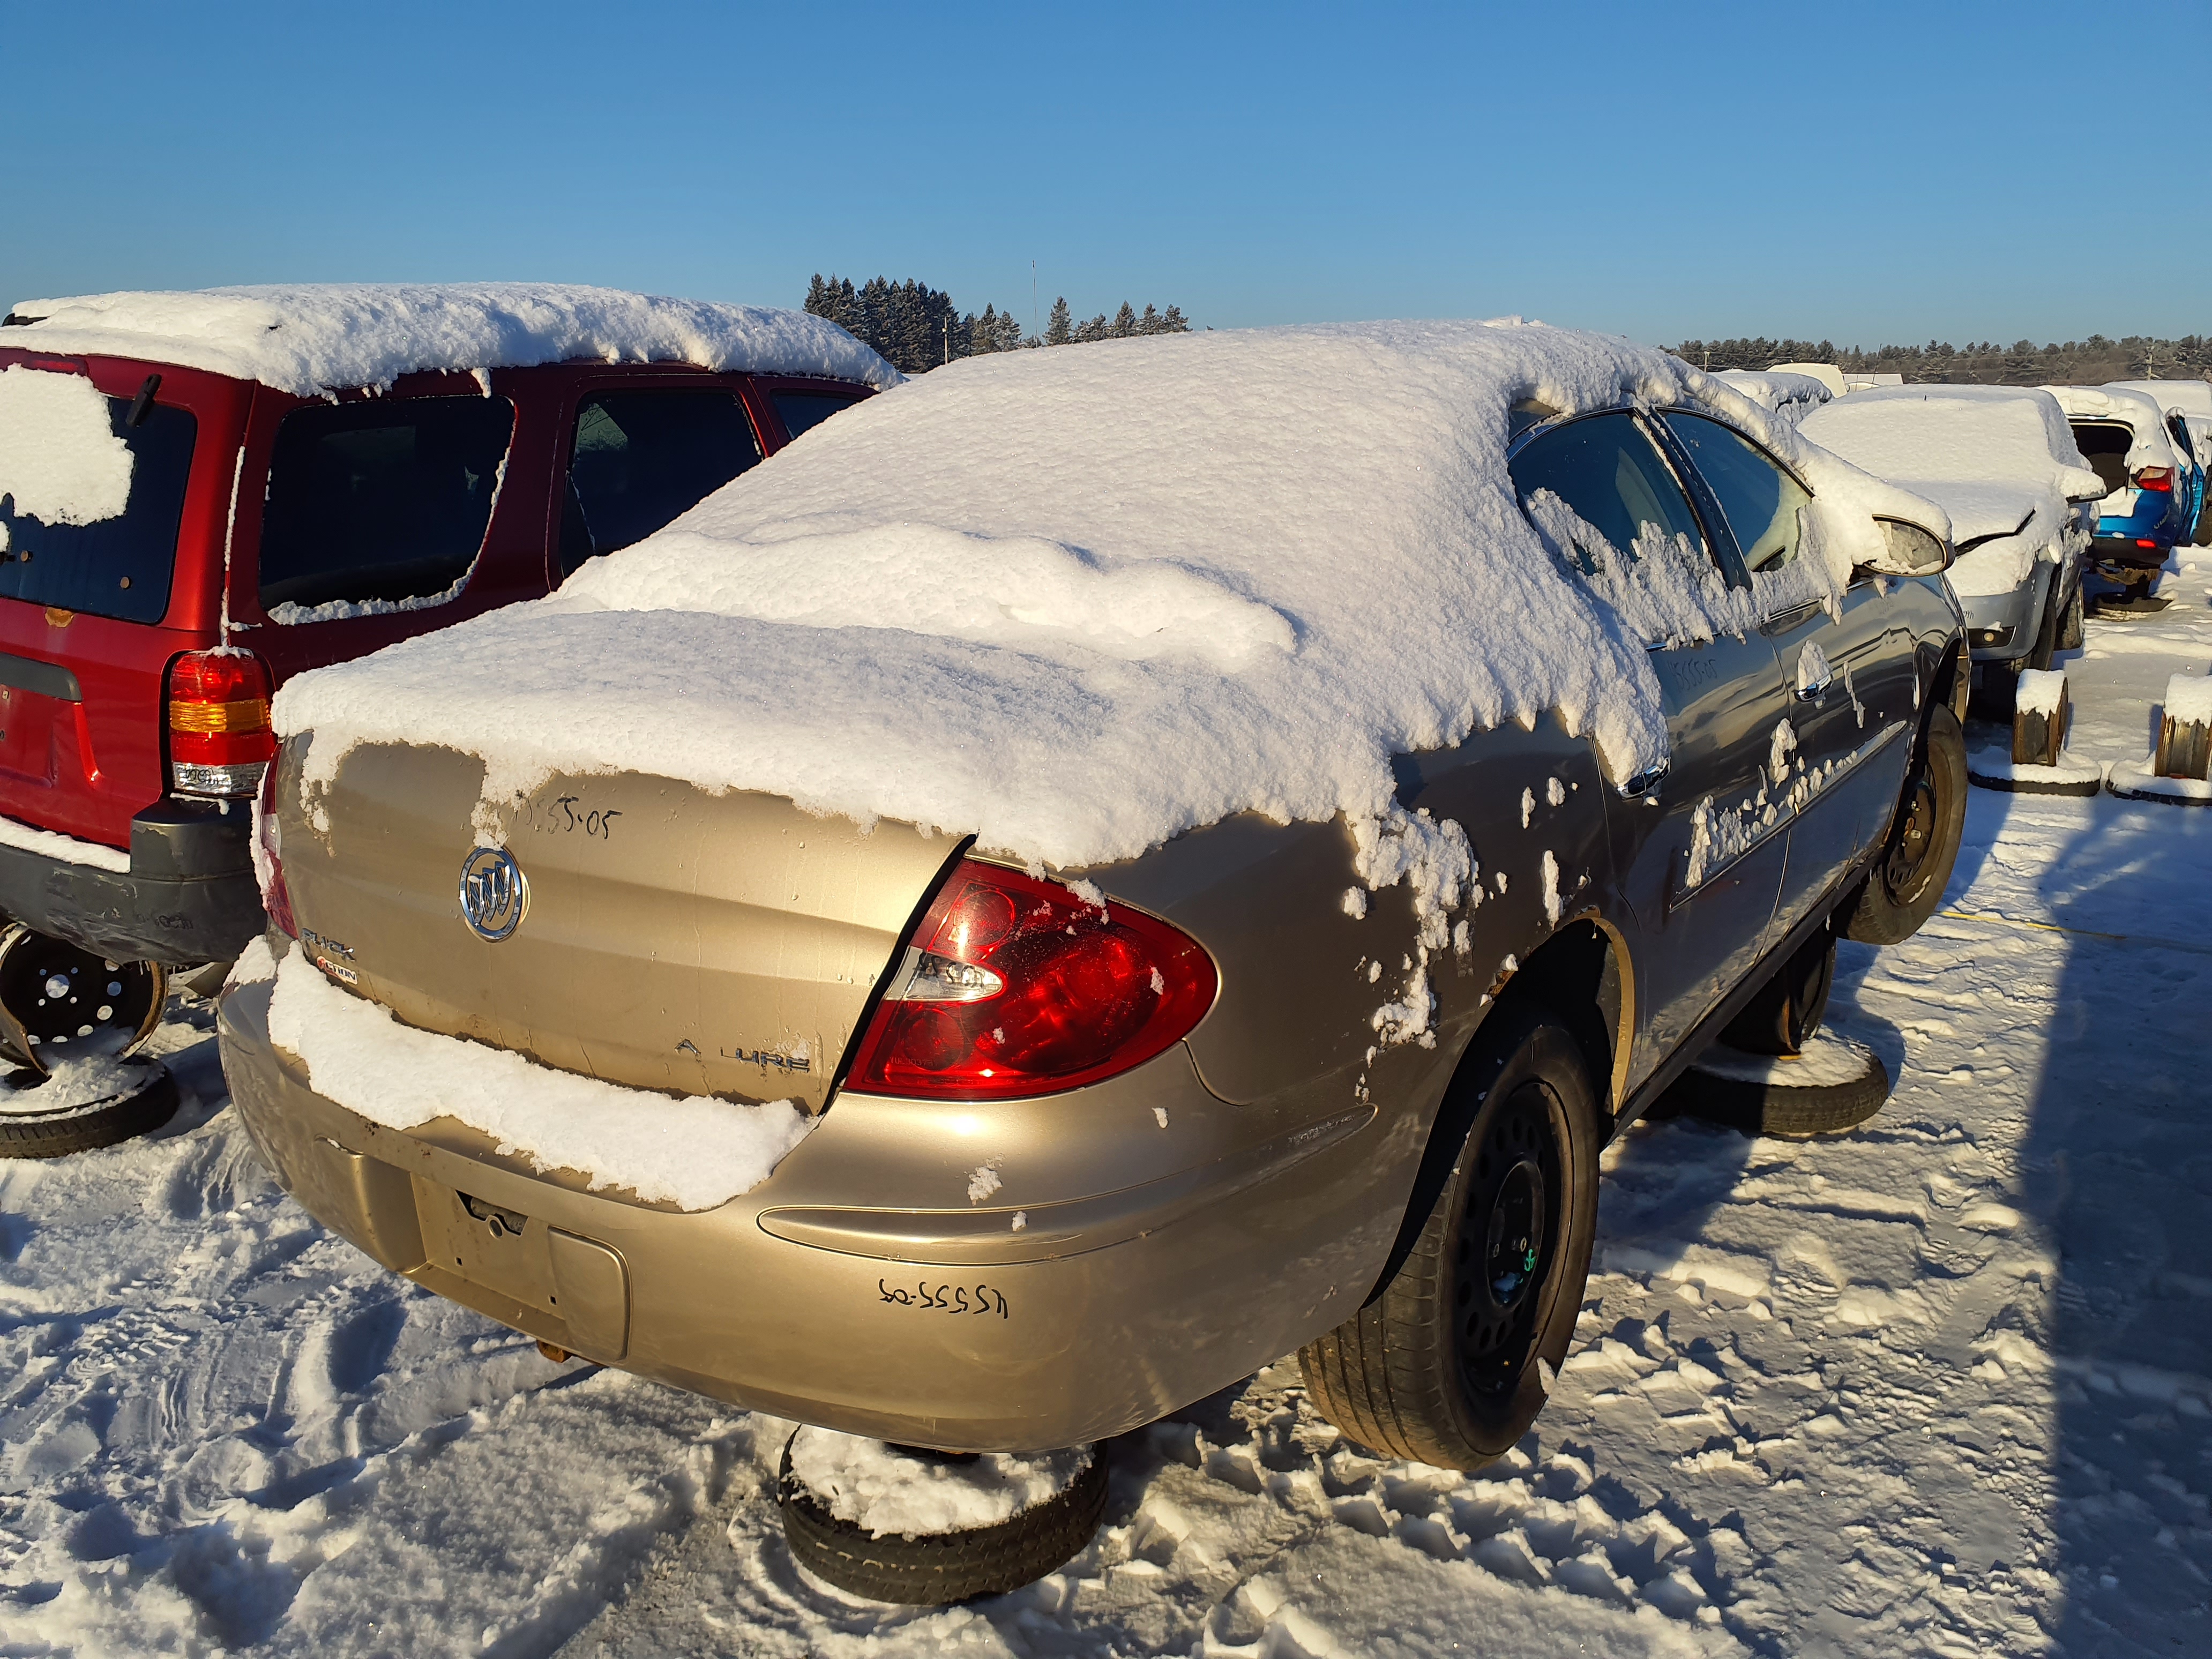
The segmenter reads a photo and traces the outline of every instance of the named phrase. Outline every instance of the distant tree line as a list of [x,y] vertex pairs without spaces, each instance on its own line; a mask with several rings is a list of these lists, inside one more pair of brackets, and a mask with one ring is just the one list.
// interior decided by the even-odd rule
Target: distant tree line
[[1900,374],[1906,383],[2031,384],[2098,384],[2114,380],[2160,378],[2212,379],[2212,337],[2191,335],[2177,340],[2139,336],[2114,340],[2094,334],[2086,340],[2038,344],[2023,338],[2008,345],[1986,341],[1959,347],[1933,339],[1925,345],[1881,345],[1871,350],[1821,342],[1760,337],[1684,342],[1668,349],[1700,368],[1759,369],[1790,362],[1828,362],[1848,372]]
[[835,322],[873,348],[904,374],[916,374],[959,358],[1008,350],[1146,335],[1189,331],[1189,324],[1176,305],[1160,310],[1148,302],[1140,314],[1126,301],[1110,320],[1103,313],[1083,323],[1074,323],[1066,298],[1056,299],[1042,337],[1024,333],[1013,314],[988,304],[982,314],[960,312],[948,294],[912,279],[896,283],[880,276],[857,285],[850,279],[816,273],[811,282],[804,309]]

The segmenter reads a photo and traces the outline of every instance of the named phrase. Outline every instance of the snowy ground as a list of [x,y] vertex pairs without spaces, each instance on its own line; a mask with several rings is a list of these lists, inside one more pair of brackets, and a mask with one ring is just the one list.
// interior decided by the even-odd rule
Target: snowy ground
[[[1243,1653],[2086,1654],[2212,1652],[2212,1261],[2207,1261],[2206,1012],[2212,975],[2212,810],[1976,791],[1948,912],[1900,948],[1845,947],[1832,1023],[1903,1069],[1896,1099],[1862,1132],[1825,1142],[1755,1141],[1679,1121],[1635,1129],[1610,1152],[1582,1340],[1538,1429],[1508,1463],[1475,1478],[1363,1458],[1311,1414],[1289,1363],[1117,1444],[1109,1527],[1085,1554],[1038,1587],[975,1608],[923,1613],[862,1605],[801,1579],[783,1552],[769,1488],[787,1426],[609,1372],[552,1365],[516,1336],[384,1274],[285,1200],[226,1111],[208,1011],[179,1005],[161,1032],[187,1104],[160,1138],[48,1164],[0,1164],[0,1656],[211,1652],[535,1655]],[[2140,760],[2167,673],[2212,661],[2207,576],[2184,571],[2161,618],[2095,623],[2073,672],[2080,752]]]

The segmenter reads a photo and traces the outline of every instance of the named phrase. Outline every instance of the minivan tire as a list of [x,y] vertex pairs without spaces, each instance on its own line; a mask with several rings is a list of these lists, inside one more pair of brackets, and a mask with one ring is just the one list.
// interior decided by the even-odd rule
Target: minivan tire
[[1889,832],[1856,898],[1848,902],[1844,936],[1866,943],[1891,945],[1911,937],[1938,908],[1954,867],[1962,835],[1968,786],[1963,729],[1950,708],[1933,705],[1912,757]]
[[2078,580],[2066,606],[2057,642],[2060,649],[2071,650],[2082,648],[2086,637],[2086,599]]
[[1315,1408],[1349,1438],[1374,1451],[1462,1471],[1480,1468],[1513,1448],[1538,1413],[1571,1340],[1585,1286],[1595,1231],[1601,1115],[1583,1053],[1570,1028],[1546,1009],[1508,1002],[1486,1021],[1449,1089],[1436,1133],[1458,1137],[1449,1173],[1430,1198],[1410,1249],[1363,1308],[1340,1325],[1299,1351],[1299,1365]]
[[174,1079],[166,1066],[156,1064],[146,1066],[146,1076],[120,1095],[48,1113],[0,1112],[0,1158],[44,1159],[109,1146],[149,1133],[167,1122],[178,1109],[179,1095]]
[[930,1536],[878,1535],[837,1516],[797,1480],[787,1440],[779,1470],[777,1496],[793,1559],[814,1576],[848,1593],[881,1601],[921,1606],[946,1606],[1018,1589],[1063,1565],[1093,1539],[1103,1518],[1109,1490],[1107,1448],[1097,1446],[1090,1464],[1060,1492],[993,1525]]

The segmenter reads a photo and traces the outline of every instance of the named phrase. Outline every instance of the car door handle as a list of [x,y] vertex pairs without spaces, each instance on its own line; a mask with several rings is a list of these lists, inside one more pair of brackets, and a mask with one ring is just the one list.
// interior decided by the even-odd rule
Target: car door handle
[[1822,699],[1833,684],[1832,674],[1825,674],[1797,687],[1795,695],[1799,702],[1818,702]]
[[1652,795],[1669,770],[1669,763],[1663,760],[1654,766],[1639,772],[1621,782],[1618,787],[1619,793],[1625,797],[1634,799]]

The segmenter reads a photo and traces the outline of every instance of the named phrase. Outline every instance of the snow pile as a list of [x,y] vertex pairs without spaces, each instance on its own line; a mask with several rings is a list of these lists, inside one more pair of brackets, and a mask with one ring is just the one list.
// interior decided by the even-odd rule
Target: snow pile
[[2212,723],[2212,675],[2185,673],[2172,675],[2168,680],[2162,703],[2166,718],[2178,724],[2196,725]]
[[2019,672],[2016,684],[2015,706],[2018,712],[2040,714],[2047,719],[2056,717],[2066,696],[2066,677],[2063,671],[2025,669]]
[[1821,1030],[1808,1036],[1799,1054],[1776,1056],[1750,1054],[1716,1042],[1700,1055],[1693,1069],[1717,1077],[1778,1087],[1826,1087],[1856,1082],[1882,1064],[1871,1048],[1856,1039]]
[[151,1079],[154,1068],[145,1062],[89,1056],[54,1061],[46,1081],[20,1088],[0,1083],[0,1116],[30,1116],[71,1110],[129,1093]]
[[1876,389],[1853,394],[1808,414],[1802,427],[1806,436],[1863,468],[1941,503],[1950,514],[1960,554],[1948,577],[1961,596],[2008,592],[2027,580],[2037,558],[2060,562],[2079,539],[2069,501],[2101,495],[2104,483],[2081,460],[2058,400],[2035,388],[1948,386]]
[[[533,1064],[515,1053],[406,1027],[380,1006],[331,985],[297,950],[273,965],[275,986],[267,1016],[271,1041],[300,1058],[314,1091],[373,1122],[402,1132],[447,1116],[497,1139],[501,1154],[520,1153],[536,1169],[590,1172],[592,1190],[624,1188],[647,1202],[668,1202],[690,1212],[714,1207],[757,1187],[814,1125],[788,1100],[750,1106],[705,1097],[673,1097],[622,1087]],[[268,945],[257,939],[243,952],[231,975],[234,984],[268,978],[272,971]]]
[[13,818],[0,817],[0,846],[18,849],[67,863],[87,866],[119,874],[130,872],[130,858],[128,851],[25,824]]
[[127,507],[134,461],[132,452],[112,428],[107,398],[87,379],[78,374],[13,367],[0,369],[0,497],[12,496],[14,514],[52,525],[82,526],[118,517]]
[[1085,1447],[1033,1454],[982,1454],[958,1462],[912,1455],[884,1443],[812,1427],[801,1427],[789,1446],[793,1480],[838,1517],[876,1536],[929,1536],[997,1525],[1063,1493],[1092,1463],[1093,1449]]
[[469,284],[333,284],[227,288],[191,292],[130,292],[17,302],[14,313],[36,320],[0,337],[0,345],[172,363],[252,380],[305,398],[334,388],[386,387],[401,374],[422,370],[476,371],[579,360],[683,362],[710,369],[824,375],[888,388],[902,378],[878,355],[833,323],[802,312],[644,295],[599,287],[496,282]]
[[1801,422],[1806,415],[1831,401],[1834,395],[1830,387],[1814,375],[1784,370],[1753,371],[1724,369],[1714,375],[1765,409],[1793,422]]
[[319,733],[307,767],[313,787],[361,741],[441,744],[485,758],[489,805],[555,775],[649,769],[715,789],[761,789],[865,823],[885,817],[976,835],[984,848],[1066,869],[1121,859],[1239,811],[1370,825],[1371,882],[1461,864],[1447,830],[1408,821],[1396,805],[1389,756],[1454,744],[1474,728],[1556,714],[1572,732],[1589,732],[1617,777],[1645,769],[1667,752],[1659,690],[1635,630],[1554,563],[1517,507],[1504,460],[1509,410],[1524,398],[1567,410],[1642,398],[1718,407],[1815,480],[1832,579],[1881,550],[1870,509],[1940,522],[1940,511],[1843,466],[1708,375],[1629,342],[1527,324],[1369,324],[1180,337],[969,359],[862,405],[706,501],[657,537],[584,569],[556,595],[289,683],[277,702],[281,729]]

